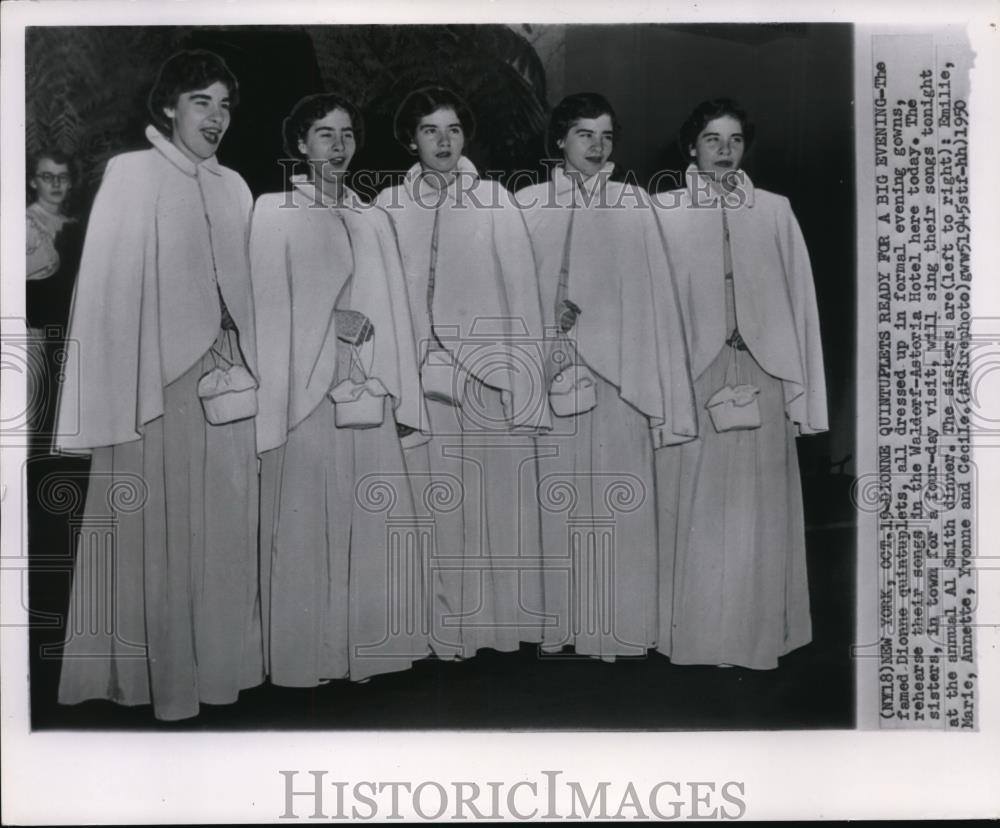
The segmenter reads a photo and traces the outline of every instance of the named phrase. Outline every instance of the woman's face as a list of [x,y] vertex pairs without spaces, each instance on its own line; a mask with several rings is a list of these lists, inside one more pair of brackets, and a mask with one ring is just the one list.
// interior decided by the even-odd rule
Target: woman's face
[[356,151],[356,143],[351,116],[345,110],[337,108],[329,112],[323,118],[313,122],[304,137],[298,141],[298,149],[310,163],[316,176],[332,181],[339,179],[347,170]]
[[690,155],[700,172],[716,175],[720,179],[726,173],[740,168],[745,149],[745,143],[741,124],[738,119],[729,115],[725,115],[708,122],[699,134],[694,145],[689,148]]
[[410,146],[417,154],[423,168],[445,174],[453,172],[461,157],[464,147],[464,132],[459,118],[452,107],[443,107],[421,118],[416,127],[413,141]]
[[34,174],[29,183],[42,206],[54,213],[60,212],[71,187],[71,174],[67,164],[59,163],[49,158],[41,158],[38,162]]
[[610,158],[613,148],[614,129],[610,114],[603,114],[596,118],[582,118],[573,122],[564,138],[560,139],[557,144],[562,151],[567,166],[589,177],[598,173]]
[[165,114],[172,124],[171,142],[191,160],[198,163],[215,155],[230,122],[230,95],[228,87],[223,83],[218,81],[204,89],[181,93],[178,97],[176,106],[163,108]]

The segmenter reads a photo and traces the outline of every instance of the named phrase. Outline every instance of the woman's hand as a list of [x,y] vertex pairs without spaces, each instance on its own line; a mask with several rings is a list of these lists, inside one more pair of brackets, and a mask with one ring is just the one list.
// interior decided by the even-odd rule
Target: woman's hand
[[369,318],[361,312],[350,310],[337,310],[335,318],[336,330],[338,339],[353,346],[358,346],[371,339],[374,334],[374,328]]
[[559,317],[559,322],[560,328],[563,333],[567,333],[575,326],[577,319],[582,313],[581,309],[575,303],[568,299],[562,300],[562,310]]

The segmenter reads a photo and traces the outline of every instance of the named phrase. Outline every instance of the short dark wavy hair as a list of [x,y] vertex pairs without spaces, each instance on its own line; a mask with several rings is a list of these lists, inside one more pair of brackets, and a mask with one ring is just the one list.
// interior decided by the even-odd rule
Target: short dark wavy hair
[[235,109],[239,101],[239,88],[238,81],[221,56],[207,50],[186,50],[174,54],[163,63],[148,99],[148,110],[154,125],[167,135],[172,133],[172,124],[164,113],[164,108],[174,108],[181,94],[206,88],[217,82],[223,83],[229,89],[230,109]]
[[[46,147],[28,156],[26,166],[26,176],[28,183],[35,177],[39,163],[43,160],[47,159],[67,167],[70,178],[70,190],[62,208],[64,213],[70,212],[75,200],[75,190],[79,182],[79,164],[74,156],[54,147]],[[28,204],[36,200],[37,195],[34,189],[29,185],[26,189]]]
[[740,122],[743,134],[745,150],[749,150],[754,138],[755,129],[746,112],[735,100],[728,98],[718,98],[710,100],[703,101],[696,106],[682,126],[679,133],[678,139],[681,151],[685,158],[696,143],[698,136],[710,121],[726,116],[732,117]]
[[426,86],[414,90],[406,96],[396,111],[394,119],[394,134],[397,141],[408,149],[415,139],[416,128],[421,119],[442,108],[452,108],[461,123],[466,143],[470,142],[474,137],[476,125],[472,110],[463,98],[450,89],[439,86]]
[[300,99],[283,122],[282,131],[285,151],[290,158],[304,159],[304,155],[298,150],[298,143],[304,139],[315,122],[324,118],[332,111],[339,109],[347,113],[350,118],[354,134],[356,147],[360,150],[364,139],[364,124],[361,111],[351,102],[336,93],[318,93]]
[[596,119],[606,114],[610,116],[613,130],[613,139],[617,141],[621,132],[620,124],[611,103],[599,93],[583,92],[566,96],[553,109],[550,116],[547,132],[547,143],[549,151],[555,155],[561,154],[557,142],[564,139],[575,122],[583,118]]

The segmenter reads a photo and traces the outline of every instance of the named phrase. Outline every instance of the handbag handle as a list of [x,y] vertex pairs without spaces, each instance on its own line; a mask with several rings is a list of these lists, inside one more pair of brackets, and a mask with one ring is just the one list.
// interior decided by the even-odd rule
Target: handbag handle
[[[363,379],[367,380],[370,377],[374,362],[374,348],[373,341],[370,339],[360,345],[354,345],[350,346],[351,359],[350,368],[350,373],[353,374],[355,366],[361,374]],[[368,348],[368,367],[366,371],[362,361],[361,348]]]
[[570,216],[565,237],[560,269],[558,277],[554,311],[557,330],[557,337],[561,336],[568,339],[567,334],[562,331],[560,318],[561,314],[561,307],[568,298],[569,288],[569,266],[571,250],[571,243],[576,211],[574,191],[574,199],[570,206]]
[[727,341],[726,346],[729,351],[729,357],[727,361],[725,380],[726,384],[735,386],[740,384],[740,380],[741,372],[738,358],[737,357],[737,349],[735,345],[731,344]]
[[[737,353],[738,349],[737,344],[734,340],[739,336],[739,327],[736,319],[735,296],[735,286],[730,244],[730,234],[726,209],[722,206],[722,215],[724,250],[724,278],[731,283],[731,287],[733,298],[733,306],[734,326],[732,332],[725,342],[729,350],[725,378],[726,383],[734,386],[740,384],[741,371]],[[731,374],[735,375],[730,379]]]
[[[220,368],[220,361],[224,364],[226,368],[231,368],[235,363],[235,351],[232,339],[233,331],[229,330],[223,330],[221,335],[215,342],[210,350],[213,359],[214,367]],[[228,347],[229,354],[228,358],[223,354],[220,344],[223,340]]]
[[[561,317],[563,306],[568,297],[571,245],[576,210],[575,196],[569,208],[570,215],[565,236],[560,268],[555,296],[554,313],[556,335],[549,362],[551,366],[552,378],[579,361],[574,340],[568,333],[562,330]],[[554,358],[560,353],[565,359],[559,360]]]

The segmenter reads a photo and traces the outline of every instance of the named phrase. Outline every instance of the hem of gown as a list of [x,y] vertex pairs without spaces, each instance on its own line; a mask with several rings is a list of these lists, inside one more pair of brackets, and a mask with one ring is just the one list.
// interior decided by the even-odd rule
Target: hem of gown
[[91,701],[105,701],[123,707],[131,708],[151,705],[155,719],[165,721],[176,721],[198,716],[200,712],[200,705],[226,706],[238,702],[241,692],[260,686],[264,683],[264,678],[255,679],[250,683],[242,684],[236,692],[217,697],[201,696],[190,711],[187,707],[176,710],[158,709],[155,703],[147,696],[143,698],[126,698],[116,697],[106,692],[99,692],[79,694],[70,694],[60,691],[57,697],[58,704],[65,706],[76,706]]
[[604,661],[612,662],[619,658],[636,658],[648,656],[649,652],[655,649],[655,644],[651,643],[643,645],[631,645],[626,648],[596,648],[588,647],[585,642],[582,646],[576,640],[569,640],[561,644],[546,644],[542,646],[549,652],[557,652],[565,646],[573,647],[576,655],[598,658]]
[[811,633],[801,638],[795,639],[791,639],[786,645],[784,650],[778,656],[783,656],[811,643],[813,639]]
[[414,664],[426,658],[428,654],[396,668],[376,671],[357,675],[349,675],[314,677],[300,679],[293,677],[269,676],[268,681],[272,686],[302,689],[314,688],[334,682],[347,682],[358,683],[367,681],[376,676],[393,674],[403,672],[412,668]]
[[463,651],[463,658],[468,659],[474,658],[484,651],[491,650],[500,653],[509,653],[518,652],[520,648],[520,641],[516,644],[512,645],[483,644],[476,647],[475,650],[469,649]]
[[151,707],[155,719],[162,721],[177,721],[197,717],[200,712],[200,702],[193,710],[173,711],[158,710],[150,701],[140,701],[116,699],[106,694],[98,693],[79,698],[72,701],[59,697],[58,704],[65,706],[75,706],[92,701],[105,701],[122,707],[133,708],[146,706]]
[[479,652],[485,650],[492,650],[503,653],[519,652],[521,644],[532,644],[537,645],[542,644],[542,640],[540,636],[534,636],[532,637],[523,637],[514,642],[509,642],[499,643],[495,642],[487,643],[477,643],[474,648],[472,645],[464,645],[459,648],[461,652],[457,654],[464,659],[474,658]]
[[668,648],[656,648],[657,652],[669,659],[671,663],[680,666],[717,666],[726,665],[740,667],[753,670],[764,671],[777,669],[780,665],[778,659],[812,642],[811,636],[803,640],[788,644],[770,660],[765,662],[737,657],[729,657],[722,659],[700,659],[695,657],[677,656],[670,653]]
[[[204,704],[225,705],[235,703],[238,699],[241,692],[261,686],[264,682],[263,674],[260,678],[255,678],[248,683],[241,683],[235,693],[227,693],[223,696],[215,697],[210,697],[210,694],[202,694],[199,698],[199,702]],[[216,700],[217,698],[223,700]]]
[[151,701],[148,698],[144,700],[133,699],[127,700],[112,697],[105,693],[97,693],[68,697],[60,693],[57,698],[58,704],[64,706],[77,706],[92,701],[105,701],[119,706],[132,708],[151,705]]
[[451,645],[439,648],[432,645],[430,654],[443,661],[450,661],[463,660],[467,657],[462,647],[458,645]]

